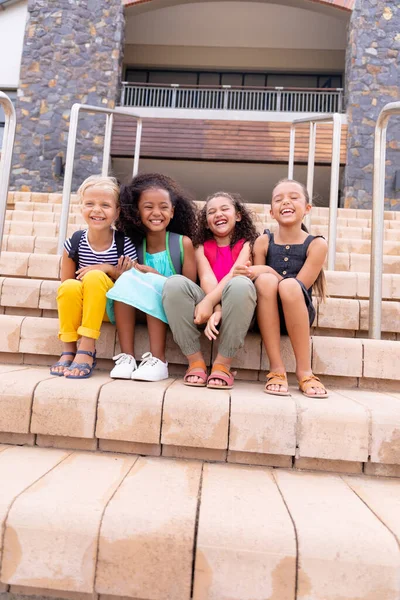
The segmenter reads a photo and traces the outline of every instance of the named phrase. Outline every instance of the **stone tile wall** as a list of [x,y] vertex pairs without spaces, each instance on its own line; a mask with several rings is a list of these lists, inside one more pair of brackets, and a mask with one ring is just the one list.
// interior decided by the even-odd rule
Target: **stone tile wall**
[[[348,135],[347,165],[345,175],[345,189],[346,207],[359,208],[370,208],[372,199],[374,134],[376,121],[380,111],[386,103],[400,101],[400,5],[398,0],[357,0],[350,22],[349,39],[346,62],[347,113],[349,126]],[[388,142],[385,199],[386,209],[400,210],[400,191],[394,190],[394,179],[396,170],[400,170],[400,117],[392,117],[388,129]]]
[[[56,155],[65,158],[71,106],[77,102],[114,108],[119,92],[124,42],[124,14],[121,0],[29,0],[17,106],[17,132],[11,184],[11,189],[55,192],[62,188],[62,179],[54,176],[54,163]],[[100,172],[105,118],[101,115],[80,117],[74,176],[73,191],[87,175]]]

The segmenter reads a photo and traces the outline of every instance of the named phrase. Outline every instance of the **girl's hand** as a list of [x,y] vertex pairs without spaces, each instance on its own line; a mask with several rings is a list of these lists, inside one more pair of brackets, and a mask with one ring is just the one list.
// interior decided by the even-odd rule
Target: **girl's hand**
[[136,263],[134,266],[137,270],[143,273],[149,273],[160,274],[158,271],[151,267],[146,265],[143,265]]
[[252,265],[251,261],[247,261],[244,265],[235,265],[232,275],[233,277],[238,276],[245,276],[253,280],[255,276],[253,273],[252,268],[251,270]]
[[99,270],[114,278],[114,271],[115,267],[113,267],[113,265],[107,263],[103,263],[101,264],[93,265],[86,267],[81,268],[76,271],[76,279],[81,280],[86,274],[88,272],[92,270]]
[[214,312],[214,306],[209,298],[205,297],[201,302],[199,302],[195,308],[194,315],[194,324],[199,325],[206,323]]
[[217,328],[221,320],[222,315],[222,311],[220,307],[218,307],[211,316],[208,321],[206,327],[204,331],[205,336],[211,341],[216,340],[219,333],[219,331]]
[[134,264],[134,261],[128,256],[121,256],[118,261],[117,265],[114,269],[114,279],[116,279],[125,272],[133,268]]

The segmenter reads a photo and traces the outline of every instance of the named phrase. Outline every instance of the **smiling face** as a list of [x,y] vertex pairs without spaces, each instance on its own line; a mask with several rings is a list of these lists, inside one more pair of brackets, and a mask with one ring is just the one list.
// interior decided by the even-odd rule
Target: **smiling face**
[[311,210],[311,206],[307,200],[302,187],[299,183],[292,181],[285,181],[278,184],[273,191],[270,215],[282,225],[290,224],[301,223],[305,215]]
[[206,213],[207,225],[214,236],[220,238],[229,237],[235,228],[237,222],[241,221],[241,214],[236,211],[233,201],[230,198],[222,196],[217,196],[208,201]]
[[85,190],[82,198],[81,207],[81,212],[86,222],[90,228],[95,228],[96,230],[109,229],[118,217],[119,213],[119,209],[117,206],[117,200],[114,193],[110,189],[93,186]]
[[174,208],[173,208],[169,193],[164,189],[152,188],[142,192],[139,200],[138,207],[140,218],[143,225],[147,230],[155,232],[165,230],[168,226],[174,215]]

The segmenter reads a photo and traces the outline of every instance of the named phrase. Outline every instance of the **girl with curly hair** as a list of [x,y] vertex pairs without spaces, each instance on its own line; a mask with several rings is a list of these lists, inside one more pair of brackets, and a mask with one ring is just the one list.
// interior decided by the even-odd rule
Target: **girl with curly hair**
[[[118,279],[117,284],[107,293],[108,301],[107,310],[110,321],[116,323],[121,350],[121,354],[115,357],[116,364],[110,374],[112,378],[130,379],[146,381],[157,381],[168,378],[168,364],[165,359],[166,332],[168,322],[162,304],[162,290],[168,278],[176,274],[180,274],[192,282],[196,281],[196,265],[194,249],[191,239],[195,237],[197,230],[197,215],[194,203],[187,193],[180,189],[177,183],[167,176],[160,174],[143,174],[135,177],[130,184],[121,189],[121,212],[117,225],[135,244],[138,255],[138,263]],[[150,351],[144,354],[138,368],[134,356],[134,334],[137,308],[146,314],[150,346]]]
[[[239,196],[219,191],[208,198],[200,214],[198,232],[195,239],[196,251],[196,259],[200,282],[200,287],[193,282],[179,275],[170,278],[166,283],[163,290],[164,309],[175,340],[188,360],[189,366],[184,378],[184,383],[190,386],[220,389],[229,389],[233,387],[234,375],[230,370],[231,363],[238,349],[242,347],[254,313],[256,304],[256,292],[252,281],[244,276],[233,277],[235,266],[240,265],[250,265],[252,250],[257,234],[250,214]],[[197,326],[206,324],[204,333],[209,340],[219,340],[218,352],[212,367],[211,374],[207,376],[206,365],[200,347],[200,333]]]

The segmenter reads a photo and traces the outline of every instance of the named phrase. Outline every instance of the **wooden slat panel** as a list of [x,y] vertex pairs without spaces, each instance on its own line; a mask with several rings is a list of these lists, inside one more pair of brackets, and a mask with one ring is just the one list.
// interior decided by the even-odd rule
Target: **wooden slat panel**
[[[284,163],[288,161],[289,151],[290,123],[270,122],[265,123],[253,122],[194,120],[162,119],[144,119],[141,149],[141,156],[146,158],[157,157],[205,160],[218,160]],[[115,156],[132,157],[135,143],[136,125],[134,121],[121,116],[115,116],[111,154]],[[330,163],[332,148],[332,124],[319,124],[317,128],[316,164]],[[296,130],[296,145],[295,162],[306,163],[308,155],[309,125],[301,125]],[[347,126],[342,127],[341,161],[343,165],[346,160],[346,146]]]

